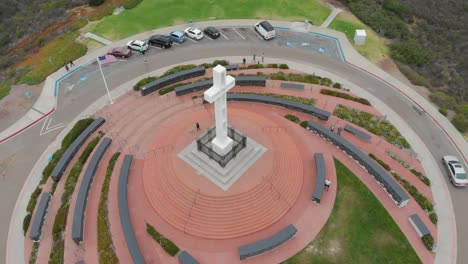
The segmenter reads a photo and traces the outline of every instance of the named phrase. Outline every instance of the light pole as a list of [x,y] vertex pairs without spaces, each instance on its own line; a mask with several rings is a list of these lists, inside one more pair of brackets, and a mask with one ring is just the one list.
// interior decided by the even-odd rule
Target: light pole
[[99,58],[97,58],[97,60],[100,70],[102,76],[107,92],[110,102],[110,104],[113,104],[113,101],[111,96],[110,93],[105,77],[102,70],[101,64]]

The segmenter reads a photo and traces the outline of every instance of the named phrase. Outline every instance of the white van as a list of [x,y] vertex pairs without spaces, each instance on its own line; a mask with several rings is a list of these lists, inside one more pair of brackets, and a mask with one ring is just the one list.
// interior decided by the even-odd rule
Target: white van
[[255,24],[255,30],[266,40],[268,40],[274,38],[276,33],[275,30],[271,24],[267,21],[262,21],[262,22]]

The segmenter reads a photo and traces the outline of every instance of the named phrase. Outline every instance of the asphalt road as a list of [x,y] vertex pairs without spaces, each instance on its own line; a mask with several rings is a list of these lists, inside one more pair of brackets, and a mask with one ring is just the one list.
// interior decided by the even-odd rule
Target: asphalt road
[[[314,36],[308,37],[301,33],[278,32],[277,40],[271,41],[262,41],[253,31],[238,29],[238,33],[230,29],[221,32],[225,34],[217,40],[211,40],[206,38],[199,42],[188,40],[182,44],[166,50],[151,47],[146,56],[148,63],[144,63],[143,55],[139,55],[135,51],[132,57],[103,67],[109,87],[112,88],[159,68],[177,64],[182,64],[186,61],[212,57],[233,56],[245,56],[248,62],[252,61],[252,54],[257,54],[257,60],[261,60],[262,51],[268,57],[293,61],[304,64],[312,64],[347,79],[351,82],[370,92],[391,108],[407,122],[427,146],[435,160],[439,161],[444,154],[457,154],[457,150],[452,145],[449,140],[431,119],[415,110],[412,103],[393,88],[380,80],[351,66],[340,59],[338,54],[332,44],[324,42]],[[0,161],[13,157],[15,160],[9,168],[5,176],[0,179],[0,208],[2,213],[0,217],[0,259],[4,262],[7,236],[10,218],[18,195],[31,169],[44,150],[54,139],[61,129],[57,129],[41,136],[40,131],[45,121],[41,121],[37,125],[0,146]],[[57,111],[52,116],[51,126],[69,122],[90,104],[105,94],[103,82],[96,63],[86,66],[81,70],[61,82],[59,87]],[[444,178],[448,183],[456,214],[458,237],[458,263],[462,263],[468,256],[468,240],[468,228],[461,228],[468,220],[468,212],[463,210],[468,199],[468,193],[466,189],[456,189]],[[325,47],[325,51],[320,52],[314,51],[318,46]],[[285,41],[292,38],[296,40],[290,45]],[[438,163],[443,175],[447,175],[444,168]],[[302,41],[306,44],[308,40],[311,45],[296,45]]]

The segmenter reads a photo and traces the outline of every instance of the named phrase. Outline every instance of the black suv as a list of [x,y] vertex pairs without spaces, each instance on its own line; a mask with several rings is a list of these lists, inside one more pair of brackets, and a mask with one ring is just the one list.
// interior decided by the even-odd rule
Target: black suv
[[149,45],[158,46],[164,48],[168,48],[172,47],[173,42],[172,41],[168,36],[161,35],[157,34],[158,35],[154,35],[149,38],[148,43]]
[[204,29],[204,33],[210,37],[214,39],[219,37],[220,35],[219,31],[214,27],[208,27]]

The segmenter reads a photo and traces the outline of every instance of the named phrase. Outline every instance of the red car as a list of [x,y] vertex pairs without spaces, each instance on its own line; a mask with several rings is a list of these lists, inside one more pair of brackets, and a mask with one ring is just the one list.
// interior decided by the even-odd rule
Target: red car
[[121,57],[126,58],[130,57],[132,53],[131,50],[126,47],[116,47],[118,48],[114,48],[108,51],[107,55],[112,55],[116,57]]

